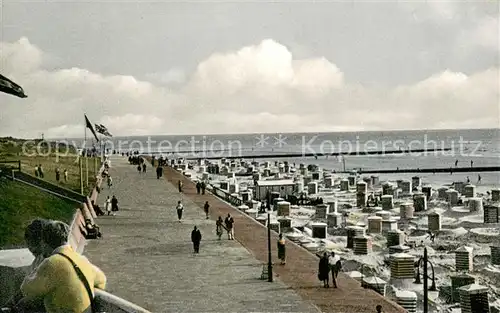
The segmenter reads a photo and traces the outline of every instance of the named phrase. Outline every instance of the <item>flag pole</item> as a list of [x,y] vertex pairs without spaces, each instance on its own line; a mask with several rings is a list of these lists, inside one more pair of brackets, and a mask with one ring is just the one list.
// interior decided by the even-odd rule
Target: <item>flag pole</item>
[[80,156],[79,158],[79,164],[80,180],[80,192],[83,196],[84,193],[83,180],[83,174],[82,161]]
[[85,122],[85,131],[84,140],[85,154],[84,159],[85,157],[85,171],[86,175],[85,182],[86,182],[85,186],[88,187],[89,178],[88,177],[88,159],[87,142],[87,126]]
[[[97,159],[95,154],[93,154],[94,166],[94,177],[98,176],[97,175]],[[93,150],[95,147],[95,142],[93,138]]]

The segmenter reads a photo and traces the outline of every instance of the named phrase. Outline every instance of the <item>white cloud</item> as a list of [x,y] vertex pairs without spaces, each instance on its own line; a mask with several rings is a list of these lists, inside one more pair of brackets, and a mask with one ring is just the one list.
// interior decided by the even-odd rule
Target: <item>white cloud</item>
[[0,134],[31,137],[45,133],[45,137],[83,137],[83,116],[85,112],[94,123],[103,123],[116,136],[127,135],[263,132],[326,131],[467,127],[499,127],[499,72],[497,68],[470,75],[446,70],[419,82],[390,89],[375,88],[351,84],[344,79],[344,73],[330,60],[323,58],[295,59],[288,48],[269,38],[254,46],[244,47],[237,51],[217,53],[202,61],[191,75],[178,80],[179,86],[173,89],[157,82],[141,81],[131,76],[116,75],[108,76],[77,68],[44,70],[45,53],[29,42],[25,37],[17,42],[0,44],[2,72],[23,86],[29,98],[21,99],[0,93],[1,112],[0,119]]

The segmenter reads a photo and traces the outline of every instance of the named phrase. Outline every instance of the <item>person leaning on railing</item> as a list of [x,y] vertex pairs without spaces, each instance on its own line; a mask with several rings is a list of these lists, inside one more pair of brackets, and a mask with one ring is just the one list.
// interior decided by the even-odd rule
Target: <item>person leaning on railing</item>
[[106,277],[100,269],[90,263],[88,259],[74,251],[68,243],[68,238],[70,231],[68,224],[60,222],[54,221],[44,226],[42,230],[42,244],[44,252],[50,254],[38,267],[37,269],[26,277],[21,286],[21,290],[24,296],[23,300],[27,302],[39,300],[43,300],[45,309],[47,313],[66,312],[91,312],[91,305],[95,288],[104,289],[106,285]]

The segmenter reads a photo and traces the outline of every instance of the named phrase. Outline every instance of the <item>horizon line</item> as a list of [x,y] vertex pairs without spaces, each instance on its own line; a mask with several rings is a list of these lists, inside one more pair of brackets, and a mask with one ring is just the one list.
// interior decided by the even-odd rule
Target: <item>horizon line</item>
[[[300,132],[254,132],[232,133],[217,133],[195,134],[160,134],[138,135],[123,135],[103,138],[102,140],[112,140],[117,138],[134,137],[149,137],[172,136],[217,136],[230,135],[234,136],[243,135],[255,135],[259,134],[263,135],[270,134],[280,134],[284,135],[297,134],[334,134],[345,133],[350,134],[354,133],[399,132],[406,132],[427,131],[431,132],[436,131],[451,131],[470,130],[500,130],[500,127],[496,128],[487,127],[483,128],[444,128],[422,129],[399,129],[377,130],[363,130],[355,131],[357,130],[347,131],[324,131],[316,132],[312,131]],[[56,137],[52,138],[45,138],[45,140],[77,139],[84,139],[84,137]],[[34,138],[28,138],[9,136],[0,136],[0,139],[10,138],[15,139],[29,140]]]

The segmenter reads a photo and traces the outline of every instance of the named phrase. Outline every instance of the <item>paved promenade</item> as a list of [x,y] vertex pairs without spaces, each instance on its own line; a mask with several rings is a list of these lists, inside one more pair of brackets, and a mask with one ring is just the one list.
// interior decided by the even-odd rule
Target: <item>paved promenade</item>
[[[120,210],[116,216],[99,217],[97,221],[103,233],[103,239],[90,241],[84,252],[94,264],[102,268],[108,278],[108,291],[154,312],[319,312],[315,305],[306,303],[294,290],[288,288],[276,278],[274,284],[259,280],[262,267],[252,254],[237,241],[217,240],[215,233],[215,221],[205,219],[202,209],[189,197],[178,193],[175,186],[162,179],[157,181],[155,172],[149,166],[147,174],[141,174],[122,157],[113,157],[110,173],[114,181],[114,185],[110,190],[104,185],[99,200],[99,205],[103,206],[106,196],[115,194],[119,201]],[[190,238],[190,234],[194,225],[199,227],[203,236],[199,255],[194,255]],[[183,223],[178,223],[175,208],[176,202],[182,198],[184,206]]]

